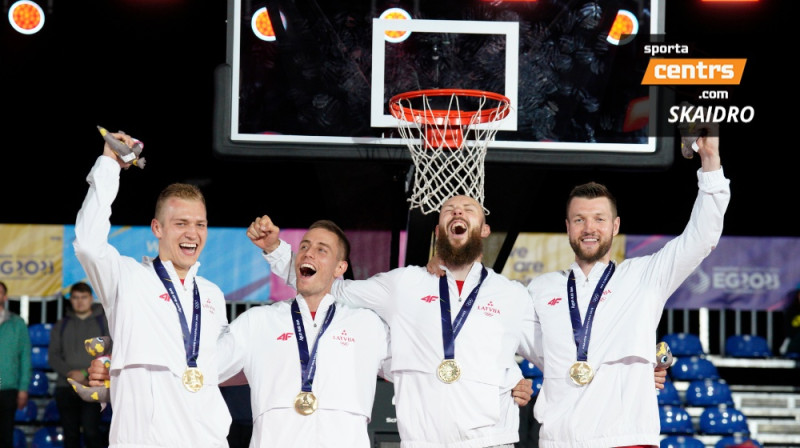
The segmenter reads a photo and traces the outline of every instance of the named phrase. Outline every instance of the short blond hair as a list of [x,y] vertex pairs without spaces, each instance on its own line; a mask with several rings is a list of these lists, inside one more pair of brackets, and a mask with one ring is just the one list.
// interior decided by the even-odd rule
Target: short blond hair
[[164,188],[159,195],[155,207],[155,218],[159,220],[159,215],[162,210],[169,199],[176,198],[186,200],[193,200],[200,201],[205,206],[206,204],[204,195],[198,187],[192,184],[180,183],[173,183]]

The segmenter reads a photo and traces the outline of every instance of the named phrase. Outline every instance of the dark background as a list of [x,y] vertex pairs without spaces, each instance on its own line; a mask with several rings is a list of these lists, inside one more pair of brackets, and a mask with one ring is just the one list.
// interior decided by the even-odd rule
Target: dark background
[[[13,31],[5,19],[0,26],[0,81],[5,88],[0,99],[3,112],[0,127],[2,197],[0,223],[72,224],[87,188],[85,177],[104,144],[95,126],[122,130],[144,141],[147,168],[124,171],[112,218],[113,225],[149,225],[157,193],[168,183],[180,180],[199,184],[206,193],[211,226],[246,227],[256,215],[270,214],[281,227],[304,227],[319,217],[333,219],[345,229],[387,229],[405,226],[407,218],[404,183],[410,162],[220,159],[211,152],[214,70],[226,60],[226,1],[208,0],[69,2],[53,0],[44,31],[27,37]],[[721,127],[721,155],[726,174],[732,181],[732,200],[726,216],[725,235],[800,236],[800,227],[792,225],[795,205],[793,183],[798,159],[793,141],[780,137],[792,129],[789,120],[795,97],[791,59],[796,52],[784,44],[791,41],[789,1],[761,1],[749,3],[705,3],[698,0],[670,0],[667,5],[666,38],[694,45],[692,57],[748,58],[741,86],[708,86],[731,92],[726,104],[755,107],[756,114],[753,123]],[[521,231],[563,232],[564,200],[571,186],[594,179],[607,184],[618,197],[623,234],[677,234],[684,228],[695,194],[698,159],[684,160],[676,147],[674,162],[669,168],[652,170],[498,164],[486,165],[486,204],[492,229],[502,231],[521,223]]]

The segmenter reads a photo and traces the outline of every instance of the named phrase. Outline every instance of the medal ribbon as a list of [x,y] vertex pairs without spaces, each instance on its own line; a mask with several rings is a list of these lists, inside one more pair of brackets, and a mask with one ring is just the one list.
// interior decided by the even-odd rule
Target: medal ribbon
[[199,353],[199,343],[201,321],[200,298],[199,292],[195,279],[193,290],[193,308],[191,332],[190,332],[182,306],[171,279],[159,257],[152,260],[157,274],[164,285],[177,311],[181,326],[186,355],[187,365],[192,368],[197,367],[197,360]]
[[311,392],[316,368],[316,356],[318,344],[323,334],[331,322],[335,312],[335,304],[332,304],[328,310],[310,354],[308,348],[306,335],[299,308],[296,298],[291,304],[292,317],[299,353],[301,365],[301,383],[303,392]]
[[454,345],[455,339],[466,320],[476,299],[479,290],[488,273],[486,268],[482,266],[481,276],[479,281],[475,288],[470,293],[453,322],[451,324],[451,318],[449,292],[448,284],[446,275],[441,276],[439,284],[440,302],[443,342],[445,359],[454,359]]
[[586,361],[588,358],[588,348],[593,320],[598,303],[606,286],[614,272],[615,268],[614,262],[610,262],[603,274],[591,298],[583,324],[581,324],[580,313],[578,307],[574,271],[570,272],[568,280],[568,299],[572,328],[577,351],[577,361]]

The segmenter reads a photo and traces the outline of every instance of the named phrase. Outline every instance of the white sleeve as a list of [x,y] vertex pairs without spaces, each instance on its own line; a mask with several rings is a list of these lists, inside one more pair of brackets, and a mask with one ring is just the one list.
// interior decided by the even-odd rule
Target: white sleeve
[[337,300],[355,308],[367,308],[373,310],[386,322],[390,322],[394,303],[397,298],[397,294],[394,290],[405,268],[399,268],[386,273],[377,274],[367,280],[351,280],[335,279],[330,292]]
[[119,188],[119,176],[121,168],[115,160],[105,156],[99,156],[86,179],[89,185],[89,189],[76,219],[74,249],[77,257],[97,295],[100,299],[107,313],[110,314],[115,304],[120,276],[120,253],[107,242],[110,229],[111,205],[115,199]]
[[[400,268],[386,273],[378,274],[366,280],[344,280],[340,278],[335,280],[331,289],[331,295],[339,301],[356,308],[368,308],[376,312],[382,319],[386,320],[391,304],[392,285],[396,284],[404,268]],[[264,259],[270,264],[270,271],[286,282],[286,284],[294,288],[296,287],[296,275],[293,268],[295,255],[289,244],[281,240],[279,247],[268,254],[263,254]]]
[[293,268],[295,255],[292,251],[291,245],[280,239],[279,247],[270,253],[261,253],[265,260],[270,264],[270,272],[280,277],[289,287],[296,288],[296,274]]
[[522,328],[522,333],[520,345],[518,349],[517,354],[532,362],[541,370],[543,370],[543,356],[541,330],[538,318],[535,312],[533,297],[529,286],[526,290],[525,297],[525,306],[523,307]]
[[218,340],[217,347],[217,351],[219,375],[219,382],[221,383],[238,374],[244,368],[245,358],[248,348],[249,340],[248,336],[250,325],[250,313],[246,312],[239,316],[230,324],[223,328]]
[[664,302],[716,247],[722,234],[724,217],[730,198],[730,182],[725,176],[721,168],[715,171],[705,172],[698,170],[697,174],[699,191],[692,210],[688,224],[680,235],[669,242],[649,259],[643,280],[659,286]]
[[391,344],[389,327],[385,322],[381,321],[383,328],[383,335],[382,335],[385,339],[385,351],[382,353],[383,357],[378,374],[381,377],[385,379],[390,382],[394,382],[393,381],[391,366]]

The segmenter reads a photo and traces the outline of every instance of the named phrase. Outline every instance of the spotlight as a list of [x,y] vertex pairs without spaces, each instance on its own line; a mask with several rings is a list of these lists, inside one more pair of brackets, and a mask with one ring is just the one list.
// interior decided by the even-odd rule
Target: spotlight
[[619,10],[610,30],[607,39],[608,42],[614,45],[623,45],[628,43],[634,38],[638,31],[639,25],[638,20],[634,14],[626,10]]
[[[262,7],[254,13],[251,22],[251,26],[254,34],[260,39],[267,41],[276,41],[276,35],[266,7]],[[287,21],[283,13],[281,11],[280,16],[285,29],[287,25]]]
[[29,0],[20,0],[11,5],[8,16],[11,26],[18,32],[22,34],[29,35],[34,34],[41,30],[45,21],[45,14],[42,8],[37,4]]
[[[412,20],[411,15],[406,11],[400,8],[389,8],[382,13],[379,18],[381,19]],[[385,33],[385,40],[392,43],[398,43],[407,39],[411,33],[410,31],[397,31],[387,30]]]

